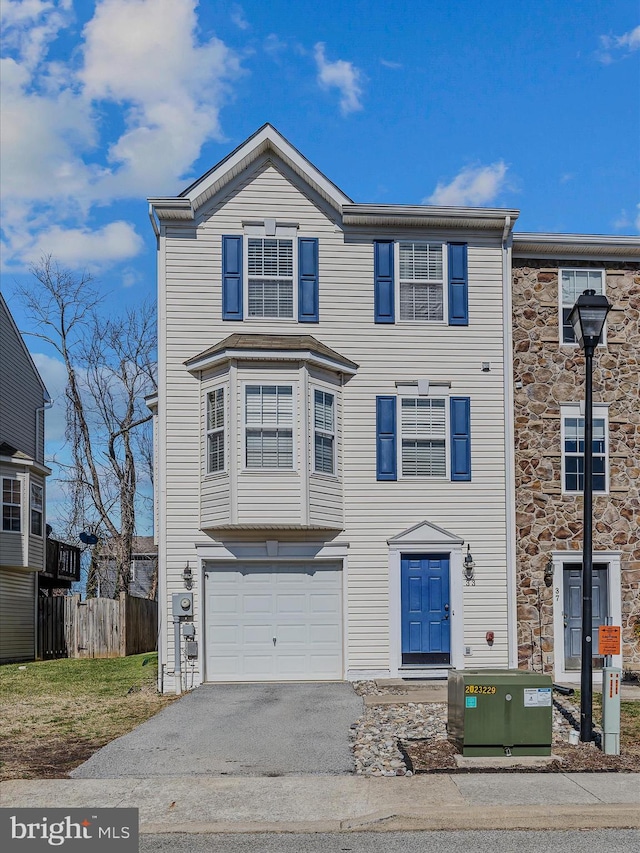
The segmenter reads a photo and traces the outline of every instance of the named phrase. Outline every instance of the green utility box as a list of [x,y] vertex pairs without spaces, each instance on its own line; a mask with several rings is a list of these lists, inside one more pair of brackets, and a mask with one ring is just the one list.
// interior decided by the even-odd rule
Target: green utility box
[[547,756],[551,754],[552,727],[552,676],[521,670],[493,669],[451,670],[448,677],[448,736],[464,756],[521,756],[530,755]]

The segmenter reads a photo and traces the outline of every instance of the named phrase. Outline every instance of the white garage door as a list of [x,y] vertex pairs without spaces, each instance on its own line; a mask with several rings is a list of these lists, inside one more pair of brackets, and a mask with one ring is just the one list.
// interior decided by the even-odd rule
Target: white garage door
[[211,681],[332,680],[342,678],[342,609],[341,604],[342,572],[339,564],[236,564],[224,566],[208,566],[205,572],[206,598],[206,680]]

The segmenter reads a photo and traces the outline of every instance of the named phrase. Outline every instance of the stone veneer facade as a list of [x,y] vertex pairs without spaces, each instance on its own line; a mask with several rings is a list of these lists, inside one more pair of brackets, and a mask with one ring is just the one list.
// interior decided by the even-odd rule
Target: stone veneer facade
[[556,584],[546,587],[544,573],[552,551],[582,551],[582,496],[562,495],[560,404],[584,401],[584,357],[579,347],[559,344],[559,301],[558,268],[606,268],[606,295],[614,307],[607,320],[607,346],[596,351],[593,376],[594,404],[609,403],[609,494],[594,496],[594,562],[598,551],[620,552],[621,575],[623,670],[640,673],[640,264],[606,261],[544,260],[513,258],[513,298],[517,573],[518,646],[519,666],[554,673],[553,595]]

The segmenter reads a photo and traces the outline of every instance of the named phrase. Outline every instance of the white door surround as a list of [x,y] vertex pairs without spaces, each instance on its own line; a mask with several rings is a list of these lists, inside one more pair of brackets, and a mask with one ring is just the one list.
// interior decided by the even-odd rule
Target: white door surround
[[[553,625],[554,647],[554,681],[559,682],[580,683],[581,674],[579,670],[567,670],[565,664],[564,623],[564,564],[582,563],[582,551],[563,551],[552,551],[550,555],[553,563]],[[622,619],[621,584],[621,552],[606,551],[608,552],[593,551],[593,562],[608,565],[608,614],[612,619],[614,625],[621,625]],[[613,667],[622,667],[622,655],[613,657],[612,663]],[[594,670],[594,680],[598,681],[602,678],[600,670]]]
[[443,677],[449,668],[407,668],[402,666],[401,619],[401,559],[403,555],[436,553],[449,555],[450,565],[450,580],[451,662],[450,666],[454,668],[464,668],[464,630],[462,569],[463,559],[462,550],[464,543],[463,539],[427,521],[423,521],[388,540],[389,550],[389,615],[390,637],[390,677],[401,677],[409,674],[414,677]]

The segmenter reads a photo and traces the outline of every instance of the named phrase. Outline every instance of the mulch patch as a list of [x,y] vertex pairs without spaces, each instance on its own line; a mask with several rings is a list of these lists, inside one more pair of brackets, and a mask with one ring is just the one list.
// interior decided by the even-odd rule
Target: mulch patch
[[441,739],[399,741],[400,749],[404,756],[407,767],[415,773],[458,772],[458,773],[479,772],[640,772],[640,751],[627,752],[617,756],[603,754],[596,745],[559,743],[553,743],[552,752],[559,759],[540,767],[527,767],[496,769],[492,768],[471,770],[457,767],[455,757],[458,751],[451,742]]

